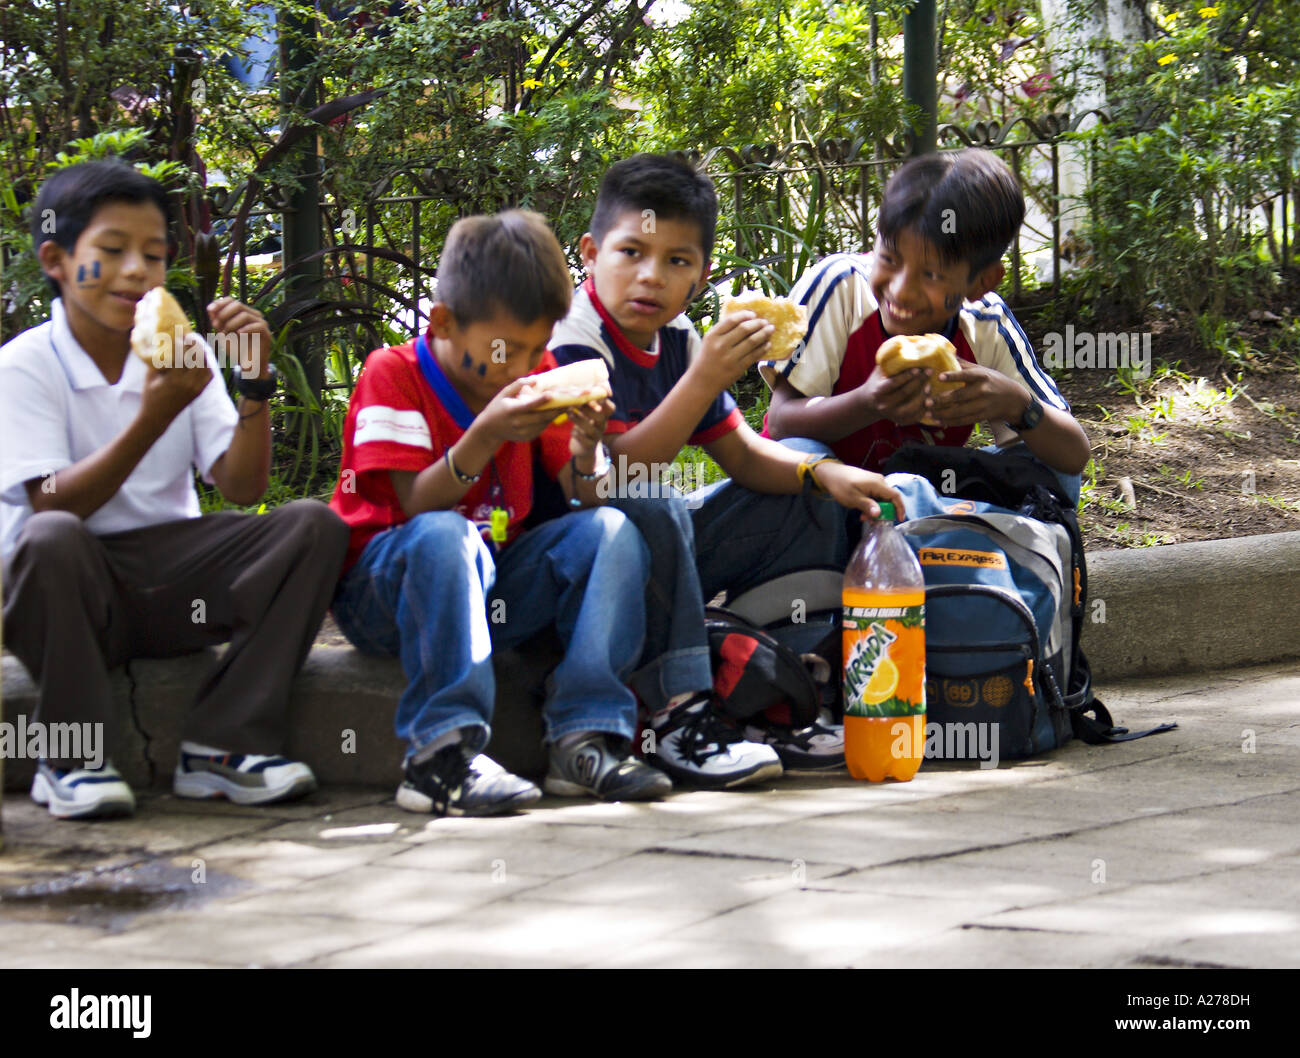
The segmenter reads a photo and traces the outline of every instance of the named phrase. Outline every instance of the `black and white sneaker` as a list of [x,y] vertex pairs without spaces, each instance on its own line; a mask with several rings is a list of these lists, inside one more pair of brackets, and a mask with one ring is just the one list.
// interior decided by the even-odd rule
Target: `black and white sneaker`
[[664,772],[641,761],[631,755],[624,740],[599,732],[593,732],[567,746],[551,745],[549,750],[550,766],[542,787],[547,794],[565,797],[593,796],[606,801],[653,800],[672,792],[672,781]]
[[772,746],[786,770],[830,770],[845,767],[844,725],[820,720],[804,728],[797,729],[771,724],[762,727],[751,725],[746,728],[745,735],[748,739]]
[[397,804],[408,811],[443,816],[486,816],[509,813],[541,799],[541,792],[536,785],[507,771],[486,755],[467,756],[462,743],[456,742],[443,747],[431,757],[418,763],[407,763],[405,770],[405,780],[396,793]]
[[69,819],[104,818],[128,816],[134,812],[135,800],[132,791],[111,763],[106,762],[98,769],[81,769],[64,770],[53,768],[42,759],[38,763],[30,794],[34,802],[46,806],[52,817]]
[[696,698],[676,708],[661,725],[654,727],[655,741],[653,751],[646,754],[648,760],[675,780],[691,786],[708,789],[726,789],[778,778],[784,770],[775,750],[769,746],[746,740],[737,728],[716,712],[709,698]]

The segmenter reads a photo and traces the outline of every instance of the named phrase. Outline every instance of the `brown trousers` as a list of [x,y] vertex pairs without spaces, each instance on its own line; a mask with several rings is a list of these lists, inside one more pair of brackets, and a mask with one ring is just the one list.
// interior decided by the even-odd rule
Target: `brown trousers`
[[[40,685],[37,719],[45,723],[112,723],[109,670],[133,658],[166,657],[229,641],[230,645],[201,684],[181,737],[235,753],[274,753],[283,748],[290,683],[304,661],[333,595],[349,538],[347,527],[328,506],[315,501],[296,501],[260,516],[226,512],[102,536],[89,532],[79,517],[60,510],[34,514],[23,527],[16,548],[4,565],[4,641]],[[56,768],[80,767],[82,762],[50,760]]]

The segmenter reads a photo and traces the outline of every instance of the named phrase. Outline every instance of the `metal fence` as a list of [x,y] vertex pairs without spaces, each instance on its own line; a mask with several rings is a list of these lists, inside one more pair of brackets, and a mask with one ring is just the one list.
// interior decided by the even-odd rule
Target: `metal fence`
[[[910,142],[905,135],[895,140],[837,139],[776,145],[723,146],[675,154],[707,170],[718,186],[720,206],[716,282],[761,285],[780,292],[818,258],[834,252],[871,249],[883,183],[909,155]],[[397,168],[375,186],[356,212],[355,229],[339,233],[337,205],[323,202],[323,214],[334,221],[322,244],[337,249],[328,255],[327,273],[356,280],[351,295],[404,330],[419,324],[432,291],[438,248],[456,213],[450,202],[465,200],[467,190],[452,171],[432,167]],[[940,151],[976,146],[1000,153],[1020,182],[1028,205],[1027,220],[1011,246],[1006,295],[1013,307],[1023,307],[1031,293],[1058,296],[1068,229],[1063,233],[1062,156],[1081,148],[1068,146],[1062,138],[1090,121],[1109,121],[1104,112],[1090,111],[1077,115],[1055,114],[997,122],[939,126]],[[253,294],[246,255],[236,248],[238,290]],[[1031,257],[1040,263],[1041,284],[1029,285],[1025,261]],[[402,290],[400,300],[375,295],[381,285]],[[476,208],[499,208],[506,203],[483,203]]]

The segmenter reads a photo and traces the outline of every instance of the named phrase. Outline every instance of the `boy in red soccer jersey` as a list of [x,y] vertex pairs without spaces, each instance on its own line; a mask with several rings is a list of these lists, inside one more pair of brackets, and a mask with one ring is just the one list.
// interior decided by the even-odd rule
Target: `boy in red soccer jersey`
[[[554,623],[567,649],[545,708],[550,765],[543,787],[551,794],[619,800],[656,798],[672,790],[667,776],[630,756],[636,700],[624,684],[643,647],[648,553],[639,533],[616,509],[598,506],[609,459],[600,442],[613,406],[607,399],[568,411],[571,426],[554,427],[557,412],[538,410],[548,397],[530,386],[526,375],[555,365],[545,350],[553,325],[569,310],[571,281],[562,250],[540,216],[522,211],[459,220],[449,234],[438,269],[438,294],[426,333],[411,343],[371,353],[354,393],[345,427],[341,475],[331,504],[352,528],[352,539],[334,604],[335,620],[358,649],[400,656],[409,682],[396,711],[396,733],[410,744],[397,803],[408,810],[443,815],[491,815],[510,811],[540,798],[537,786],[504,770],[484,754],[495,697],[491,650],[521,642]],[[535,505],[534,465],[559,484],[570,512],[524,530]]]

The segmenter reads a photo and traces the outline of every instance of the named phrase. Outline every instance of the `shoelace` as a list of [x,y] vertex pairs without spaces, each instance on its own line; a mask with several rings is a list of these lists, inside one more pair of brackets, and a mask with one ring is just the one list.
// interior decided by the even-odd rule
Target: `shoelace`
[[[697,765],[709,757],[726,752],[728,745],[745,740],[743,734],[716,714],[708,702],[696,708],[681,725],[682,736],[679,743],[681,755]],[[706,751],[706,747],[715,744],[716,748]],[[688,709],[694,707],[689,703],[681,708]]]
[[462,787],[471,774],[470,760],[466,757],[459,744],[451,744],[438,751],[430,763],[422,791],[432,797],[434,814],[445,815],[454,792]]

